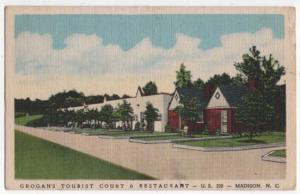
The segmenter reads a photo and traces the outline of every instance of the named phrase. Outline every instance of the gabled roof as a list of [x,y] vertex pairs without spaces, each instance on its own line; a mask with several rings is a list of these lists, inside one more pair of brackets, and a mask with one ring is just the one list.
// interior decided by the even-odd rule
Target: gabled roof
[[144,96],[144,93],[141,87],[139,85],[136,93],[136,98],[139,92],[141,96]]
[[230,106],[235,106],[240,102],[241,98],[248,94],[249,90],[250,91],[248,87],[244,86],[237,86],[227,85],[226,85],[219,86],[220,89]]
[[201,89],[197,88],[178,88],[177,91],[179,93],[180,97],[181,95],[185,96],[190,95],[188,96],[194,97],[196,98],[199,103],[200,101],[200,103],[203,108],[207,108],[206,107],[208,103],[208,100],[205,95],[203,91]]

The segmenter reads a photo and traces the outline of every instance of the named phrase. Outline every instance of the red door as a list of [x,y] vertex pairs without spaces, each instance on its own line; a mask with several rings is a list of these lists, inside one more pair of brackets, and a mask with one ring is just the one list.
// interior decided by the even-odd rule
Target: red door
[[168,113],[168,123],[170,128],[174,130],[178,129],[179,127],[179,116],[175,111],[169,110]]

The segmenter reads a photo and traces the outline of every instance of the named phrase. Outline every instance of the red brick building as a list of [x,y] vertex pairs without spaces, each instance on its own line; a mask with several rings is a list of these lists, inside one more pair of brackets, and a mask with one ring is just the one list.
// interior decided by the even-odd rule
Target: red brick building
[[215,88],[209,85],[206,85],[203,90],[192,88],[177,89],[174,93],[169,105],[168,112],[168,124],[171,129],[176,130],[180,128],[180,125],[183,125],[180,120],[179,116],[175,109],[180,103],[180,97],[184,96],[188,94],[196,98],[200,103],[203,108],[199,112],[199,120],[195,122],[185,121],[181,121],[186,125],[193,130],[202,130],[206,129],[213,134],[219,131],[224,134],[229,133],[235,132],[236,128],[236,124],[234,118],[234,113],[237,104],[241,99],[244,96],[249,92],[249,88],[246,86],[236,86],[226,85]]

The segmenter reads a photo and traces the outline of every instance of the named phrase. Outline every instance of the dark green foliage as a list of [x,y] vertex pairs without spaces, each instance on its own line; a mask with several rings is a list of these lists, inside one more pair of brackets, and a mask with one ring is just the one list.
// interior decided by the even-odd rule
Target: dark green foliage
[[197,80],[193,82],[193,86],[194,88],[203,89],[204,88],[204,84],[205,84],[203,80],[199,78]]
[[26,116],[26,113],[18,112],[15,113],[15,118],[23,117]]
[[115,115],[116,118],[124,123],[128,123],[127,124],[131,123],[133,115],[133,108],[132,108],[130,103],[129,103],[125,100],[124,99],[122,104],[118,104],[118,106],[116,110],[114,115]]
[[265,127],[274,117],[275,112],[273,107],[268,104],[268,103],[259,90],[255,90],[250,92],[247,96],[243,97],[235,113],[235,117],[236,121],[240,123],[246,125],[245,130],[249,135],[250,140],[252,140],[253,134],[259,131],[260,130],[265,129]]
[[137,131],[141,130],[141,123],[139,121],[135,123],[134,130]]
[[143,87],[143,91],[145,95],[150,95],[157,94],[157,87],[155,83],[156,82],[149,81],[151,82],[149,82]]
[[153,106],[149,101],[146,106],[146,111],[144,112],[145,116],[145,121],[146,119],[147,124],[146,126],[147,130],[152,131],[154,131],[154,121],[157,120],[158,114],[158,109],[154,107]]
[[188,94],[184,95],[181,95],[180,98],[180,105],[176,107],[175,111],[179,114],[182,120],[191,121],[197,121],[199,118],[202,108],[200,102],[194,97]]
[[184,64],[182,63],[180,66],[180,67],[179,71],[176,71],[176,81],[174,83],[176,88],[188,88],[193,86],[191,85],[193,85],[191,80],[192,76],[190,71],[186,70],[186,68]]
[[268,58],[260,55],[260,51],[258,50],[257,50],[256,46],[254,46],[248,50],[251,52],[248,54],[244,54],[242,58],[243,60],[242,62],[236,63],[234,65],[239,72],[244,76],[249,79],[252,78],[256,79],[258,82],[258,89],[262,91],[271,90],[275,87],[278,82],[285,73],[285,68],[279,64],[279,62],[273,58],[274,57],[270,54]]
[[231,78],[232,82],[231,85],[237,86],[241,86],[246,85],[247,81],[245,77],[244,78],[242,74],[235,74],[237,75]]
[[226,74],[228,73],[222,73],[224,74],[219,75],[221,74],[217,74],[212,77],[211,76],[207,82],[208,83],[213,84],[215,86],[228,85],[232,84],[232,80],[230,76],[231,75]]
[[248,54],[244,54],[242,58],[243,61],[235,64],[236,69],[240,72],[241,76],[245,77],[248,79],[255,79],[257,82],[257,88],[261,93],[266,102],[276,110],[268,124],[271,129],[280,130],[285,129],[285,110],[286,106],[285,95],[285,86],[278,86],[277,84],[281,78],[285,73],[285,68],[279,64],[279,62],[273,58],[273,57],[270,53],[269,57],[261,56],[260,51],[254,46],[248,50],[251,52]]
[[102,107],[99,116],[100,114],[100,118],[97,118],[100,120],[105,122],[110,126],[111,126],[113,121],[114,121],[114,117],[113,113],[114,111],[113,107],[109,104],[107,104]]

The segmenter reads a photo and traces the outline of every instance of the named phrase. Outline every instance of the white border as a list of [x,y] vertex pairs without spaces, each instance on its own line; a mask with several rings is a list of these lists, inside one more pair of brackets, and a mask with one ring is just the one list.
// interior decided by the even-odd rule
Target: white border
[[[266,0],[203,0],[165,0],[103,0],[101,1],[91,0],[24,0],[2,0],[0,3],[0,25],[1,29],[0,34],[0,42],[2,43],[0,46],[0,61],[1,65],[0,72],[0,136],[0,150],[2,158],[0,161],[0,192],[3,193],[9,192],[4,187],[4,8],[8,5],[46,5],[69,6],[87,6],[92,5],[121,6],[130,6],[134,5],[141,6],[194,6],[202,6],[292,6],[296,7],[296,42],[297,56],[296,60],[297,64],[297,86],[297,96],[299,96],[299,84],[300,68],[298,64],[300,57],[299,52],[300,48],[299,33],[299,25],[300,27],[299,17],[300,1],[292,0],[274,0],[270,1]],[[299,126],[300,122],[298,111],[300,107],[299,103],[297,101],[297,140],[300,139],[300,135]],[[278,191],[284,193],[299,193],[299,168],[297,168],[297,186],[295,191]],[[194,192],[200,192],[198,191],[160,191],[163,192],[181,193]],[[10,191],[10,193],[17,193],[21,192],[24,193],[41,192],[39,191]],[[297,161],[299,161],[300,150],[299,147],[299,141],[297,141]],[[72,193],[82,193],[82,191],[57,191],[55,192]],[[238,192],[240,191],[222,191],[222,193],[227,193]],[[218,191],[199,191],[202,192],[218,193]],[[118,193],[121,191],[108,191],[112,193]],[[245,193],[251,193],[254,191],[242,191]],[[151,193],[157,193],[157,191],[148,191]],[[45,193],[49,193],[52,191],[42,191]],[[87,191],[88,193],[97,191]],[[263,191],[266,192],[275,192],[273,191]],[[134,191],[126,191],[129,192],[136,192]],[[147,190],[142,192],[148,192]]]

